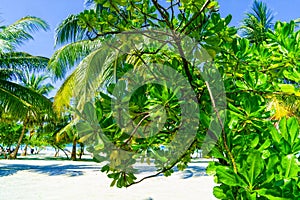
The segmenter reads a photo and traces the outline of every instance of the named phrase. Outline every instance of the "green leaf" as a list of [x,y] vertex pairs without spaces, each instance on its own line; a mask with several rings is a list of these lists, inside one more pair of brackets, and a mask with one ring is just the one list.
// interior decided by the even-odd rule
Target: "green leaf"
[[290,138],[290,144],[292,145],[294,142],[299,136],[299,125],[297,119],[293,117],[294,118],[289,118],[287,121],[287,126]]
[[280,143],[280,141],[282,138],[282,136],[278,131],[273,125],[270,125],[268,128],[269,131],[271,135],[273,140],[277,143]]
[[230,15],[226,16],[225,21],[227,25],[231,22],[232,18],[232,15],[228,14]]
[[84,106],[84,108],[83,112],[84,116],[88,122],[97,123],[97,118],[96,111],[94,106],[91,102],[87,102]]
[[246,187],[247,185],[231,168],[223,166],[218,166],[216,170],[216,174],[218,178],[218,181],[227,185],[231,186],[235,186]]
[[78,133],[80,137],[84,137],[82,136],[92,133],[94,133],[94,130],[90,124],[86,122],[79,122],[76,124],[76,128]]
[[287,141],[289,141],[289,136],[287,128],[287,122],[286,118],[284,118],[280,121],[279,126],[280,132],[283,138]]
[[257,150],[261,152],[262,151],[266,149],[272,144],[270,139],[268,139],[260,146],[261,147]]
[[221,199],[226,199],[227,197],[227,196],[221,188],[220,186],[215,186],[213,189],[213,193],[216,198]]
[[293,85],[289,84],[278,84],[278,85],[282,92],[293,94],[296,93],[295,88]]
[[[270,200],[291,200],[288,198],[279,197],[282,195],[278,194],[279,192],[271,189],[260,189],[255,191],[257,192],[257,193],[262,196],[265,197]],[[275,195],[277,194],[279,195],[277,196],[273,196]]]
[[252,189],[255,184],[256,182],[257,184],[256,178],[260,175],[262,171],[264,166],[264,162],[262,158],[261,157],[261,153],[257,151],[251,151],[247,156],[247,160],[243,162],[243,166],[241,170],[239,170],[239,174],[240,172],[245,178],[249,184],[250,185],[250,189]]
[[82,137],[79,137],[81,138],[77,141],[80,143],[82,143],[86,141],[87,139],[88,141],[88,137],[89,138],[95,133],[89,133],[91,134],[87,134]]
[[284,176],[284,178],[296,178],[298,177],[299,167],[298,162],[296,158],[293,154],[289,154],[291,155],[286,155],[286,156],[282,158],[281,167],[282,165],[282,172],[281,172]]

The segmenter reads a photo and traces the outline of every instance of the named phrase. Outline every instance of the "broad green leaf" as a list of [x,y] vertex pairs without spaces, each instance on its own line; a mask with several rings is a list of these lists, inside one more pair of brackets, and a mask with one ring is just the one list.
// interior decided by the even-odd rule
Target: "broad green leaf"
[[293,85],[289,84],[278,84],[278,85],[282,92],[293,94],[296,92],[295,89],[295,87]]
[[218,181],[222,183],[226,184],[230,186],[235,186],[246,187],[247,185],[231,168],[223,166],[218,166],[216,170],[216,174],[218,178]]
[[213,193],[216,198],[221,199],[226,199],[227,197],[227,196],[224,192],[219,186],[215,186],[213,189]]
[[88,122],[93,123],[97,123],[97,118],[96,111],[94,106],[91,102],[87,102],[84,106],[84,108],[83,112],[84,116]]
[[290,138],[290,144],[292,145],[294,142],[299,136],[299,125],[297,119],[293,117],[294,118],[289,118],[287,121],[287,125],[288,131]]
[[[280,197],[280,194],[278,194],[279,192],[275,190],[269,189],[261,189],[254,191],[256,192],[260,195],[267,198],[267,199],[272,200],[289,200],[291,199],[287,198]],[[277,193],[278,195],[278,196],[276,195]],[[277,196],[274,196],[275,195]]]
[[94,135],[94,133],[89,133],[91,134],[87,134],[82,137],[79,137],[81,138],[77,141],[80,143],[82,143],[89,139],[90,137]]
[[299,165],[297,160],[295,156],[291,154],[282,158],[281,164],[282,168],[283,171],[281,172],[284,176],[284,178],[297,178],[298,176],[299,169]]
[[273,125],[270,125],[268,128],[269,131],[271,135],[273,140],[277,143],[280,143],[280,141],[282,137],[282,136],[278,131]]
[[242,171],[239,172],[244,175],[245,178],[248,182],[251,188],[255,185],[256,181],[256,179],[260,174],[262,171],[264,166],[264,162],[262,158],[261,157],[261,153],[257,151],[252,151],[254,152],[250,152],[247,156],[247,158],[246,162],[243,163],[243,166]]
[[77,132],[79,133],[80,137],[82,137],[87,134],[94,133],[94,130],[91,125],[87,122],[78,122],[76,125]]
[[287,122],[286,118],[284,118],[280,121],[279,126],[280,132],[283,137],[286,141],[289,141],[289,136],[287,128]]

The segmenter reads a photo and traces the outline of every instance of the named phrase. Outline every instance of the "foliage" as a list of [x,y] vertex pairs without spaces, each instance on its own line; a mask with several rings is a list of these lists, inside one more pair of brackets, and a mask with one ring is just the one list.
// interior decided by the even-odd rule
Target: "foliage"
[[246,17],[242,20],[243,24],[241,27],[243,36],[250,40],[250,41],[258,44],[266,40],[268,31],[273,28],[273,19],[274,17],[271,10],[269,10],[266,4],[262,2],[255,0],[253,3],[252,12],[246,13]]
[[11,113],[18,119],[24,119],[28,111],[33,107],[36,109],[41,108],[46,108],[50,111],[51,103],[47,98],[34,92],[29,89],[24,87],[16,82],[24,75],[24,69],[33,70],[43,69],[47,66],[48,60],[46,57],[34,56],[24,52],[17,52],[15,49],[26,41],[34,38],[31,34],[41,29],[46,31],[48,28],[48,24],[39,18],[30,16],[27,16],[8,26],[0,26],[0,31],[0,105],[1,111]]
[[[279,129],[276,129],[272,123],[268,122],[259,126],[260,132],[256,131],[249,132],[243,131],[246,136],[242,136],[237,132],[229,131],[230,138],[236,138],[230,142],[231,148],[234,154],[238,172],[234,172],[231,167],[222,165],[217,162],[211,162],[207,170],[210,175],[214,174],[217,182],[221,185],[214,188],[214,195],[220,199],[297,199],[300,197],[299,178],[299,162],[298,158],[300,150],[300,140],[298,136],[300,132],[299,128],[299,124],[296,118],[283,118],[280,122]],[[230,125],[235,126],[238,130],[239,119],[233,115],[230,115]]]
[[[54,54],[50,61],[49,68],[60,78],[64,77],[67,70],[75,66],[77,67],[66,80],[56,95],[54,105],[57,112],[64,112],[73,105],[78,105],[73,112],[77,130],[80,137],[79,141],[85,143],[98,161],[109,161],[102,169],[117,187],[126,187],[161,174],[168,176],[173,172],[172,168],[177,165],[178,169],[183,170],[190,161],[193,150],[202,148],[206,133],[216,140],[219,135],[210,128],[210,124],[220,127],[221,137],[209,155],[215,157],[220,161],[210,164],[208,172],[215,174],[220,185],[214,189],[215,196],[221,199],[257,199],[271,198],[275,199],[299,197],[297,152],[299,153],[297,118],[299,119],[299,107],[291,107],[299,104],[299,31],[295,31],[295,22],[276,22],[272,31],[271,27],[272,17],[265,5],[255,1],[254,10],[244,21],[247,28],[260,28],[251,30],[246,37],[238,37],[236,28],[228,26],[232,17],[221,18],[217,11],[218,7],[216,1],[171,1],[162,5],[157,0],[131,1],[116,0],[112,1],[96,0],[90,2],[90,8],[78,14],[69,16],[57,29],[57,44],[65,45]],[[166,82],[162,84],[147,84],[136,89],[135,93],[130,94],[128,89],[131,83],[123,80],[127,72],[136,72],[147,67],[160,72],[161,66],[146,63],[157,63],[171,68],[186,78],[191,86],[200,108],[189,112],[197,115],[199,125],[194,138],[183,153],[172,148],[170,144],[181,125],[182,115],[181,105],[185,103],[176,98],[178,88],[170,88]],[[204,64],[202,70],[212,72],[212,63],[219,69],[226,92],[227,105],[226,120],[224,124],[218,118],[226,113],[216,109],[211,93],[211,87],[202,75],[201,71],[186,58],[200,56],[196,53],[187,56],[183,50],[186,44],[185,37],[191,37],[196,44],[194,48],[205,49],[211,59]],[[136,180],[134,164],[139,160],[156,165],[157,174]],[[123,118],[114,115],[110,104],[119,98],[129,105],[129,112],[124,115],[132,120],[125,126],[120,126]],[[121,54],[122,50],[132,46],[125,45],[124,40],[131,40],[130,34],[143,29],[143,37],[134,38],[139,45],[134,50]],[[107,48],[106,39],[113,41],[119,51],[111,51]],[[146,31],[165,30],[163,38],[158,32],[154,40]],[[171,162],[167,157],[171,152],[176,159]],[[114,93],[116,87],[126,94]],[[274,127],[281,118],[279,131]],[[181,82],[177,77],[173,77],[176,83]],[[212,109],[218,117],[213,119]],[[149,40],[157,42],[149,45]],[[168,146],[164,151],[161,146]],[[191,131],[196,127],[190,126]]]
[[1,146],[10,148],[11,147],[17,143],[18,139],[22,129],[22,125],[12,121],[13,122],[0,122],[0,144]]

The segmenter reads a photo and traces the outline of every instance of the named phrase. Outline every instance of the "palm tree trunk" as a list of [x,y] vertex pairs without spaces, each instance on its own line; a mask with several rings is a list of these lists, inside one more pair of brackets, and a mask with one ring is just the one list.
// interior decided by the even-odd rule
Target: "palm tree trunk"
[[80,151],[79,158],[81,161],[82,155],[84,155],[84,144],[82,143],[80,143]]
[[34,134],[34,130],[32,129],[31,128],[30,135],[26,144],[24,150],[22,154],[22,156],[27,156],[27,152],[28,144],[30,140]]
[[26,131],[27,121],[28,121],[28,117],[26,116],[25,120],[23,122],[23,126],[22,131],[20,136],[16,147],[14,151],[10,154],[9,158],[11,159],[15,159],[17,158],[17,154],[19,149],[24,136]]
[[71,155],[71,159],[75,161],[76,159],[76,149],[77,139],[76,135],[74,135],[73,142],[72,151]]

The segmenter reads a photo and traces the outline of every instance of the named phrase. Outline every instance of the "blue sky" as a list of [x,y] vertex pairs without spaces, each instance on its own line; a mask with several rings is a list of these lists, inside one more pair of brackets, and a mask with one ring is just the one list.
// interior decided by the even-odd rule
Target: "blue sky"
[[80,12],[84,9],[83,4],[84,0],[0,0],[0,17],[3,25],[8,25],[21,18],[29,15],[39,17],[46,21],[50,26],[51,30],[46,32],[42,31],[36,33],[34,37],[34,41],[29,41],[25,43],[25,45],[21,46],[20,50],[28,52],[32,54],[50,57],[54,51],[54,30],[58,24],[70,14],[75,14]]
[[[48,32],[39,32],[34,35],[35,39],[36,40],[27,42],[19,49],[28,52],[34,55],[38,55],[42,56],[51,57],[54,51],[54,31],[57,25],[70,14],[74,14],[78,13],[84,9],[83,0],[0,0],[0,13],[1,25],[6,25],[10,24],[24,16],[30,15],[42,18],[43,19],[48,22],[51,28]],[[300,14],[299,10],[300,6],[300,0],[263,0],[274,13],[275,15],[275,20],[288,21],[299,18]],[[220,12],[223,17],[227,16],[227,15],[232,13],[233,17],[231,25],[238,25],[246,11],[250,11],[253,0],[219,0],[220,8]],[[55,84],[57,86],[61,83],[59,82]]]
[[[272,10],[274,15],[275,15],[274,18],[277,22],[277,20],[284,21],[291,21],[289,20],[300,18],[300,14],[299,10],[300,6],[300,1],[298,0],[261,0],[267,4],[268,8]],[[223,16],[227,16],[225,15],[231,14],[233,15],[232,24],[234,25],[238,25],[244,16],[244,13],[251,10],[251,5],[254,0],[219,0],[220,7],[220,11],[222,15]]]
[[[39,17],[43,19],[49,23],[51,27],[51,30],[47,32],[38,32],[35,36],[35,40],[27,42],[20,49],[36,55],[40,55],[50,57],[54,51],[54,29],[60,22],[70,14],[78,13],[84,9],[83,4],[84,0],[0,0],[0,17],[2,20],[2,25],[10,24],[24,16],[31,15]],[[300,17],[300,11],[299,13],[300,4],[300,0],[264,0],[268,5],[268,7],[274,11],[276,20],[283,20],[287,21],[298,18]],[[219,0],[220,6],[220,11],[223,17],[230,13],[233,15],[232,25],[238,25],[246,11],[250,10],[251,5],[253,0]]]

